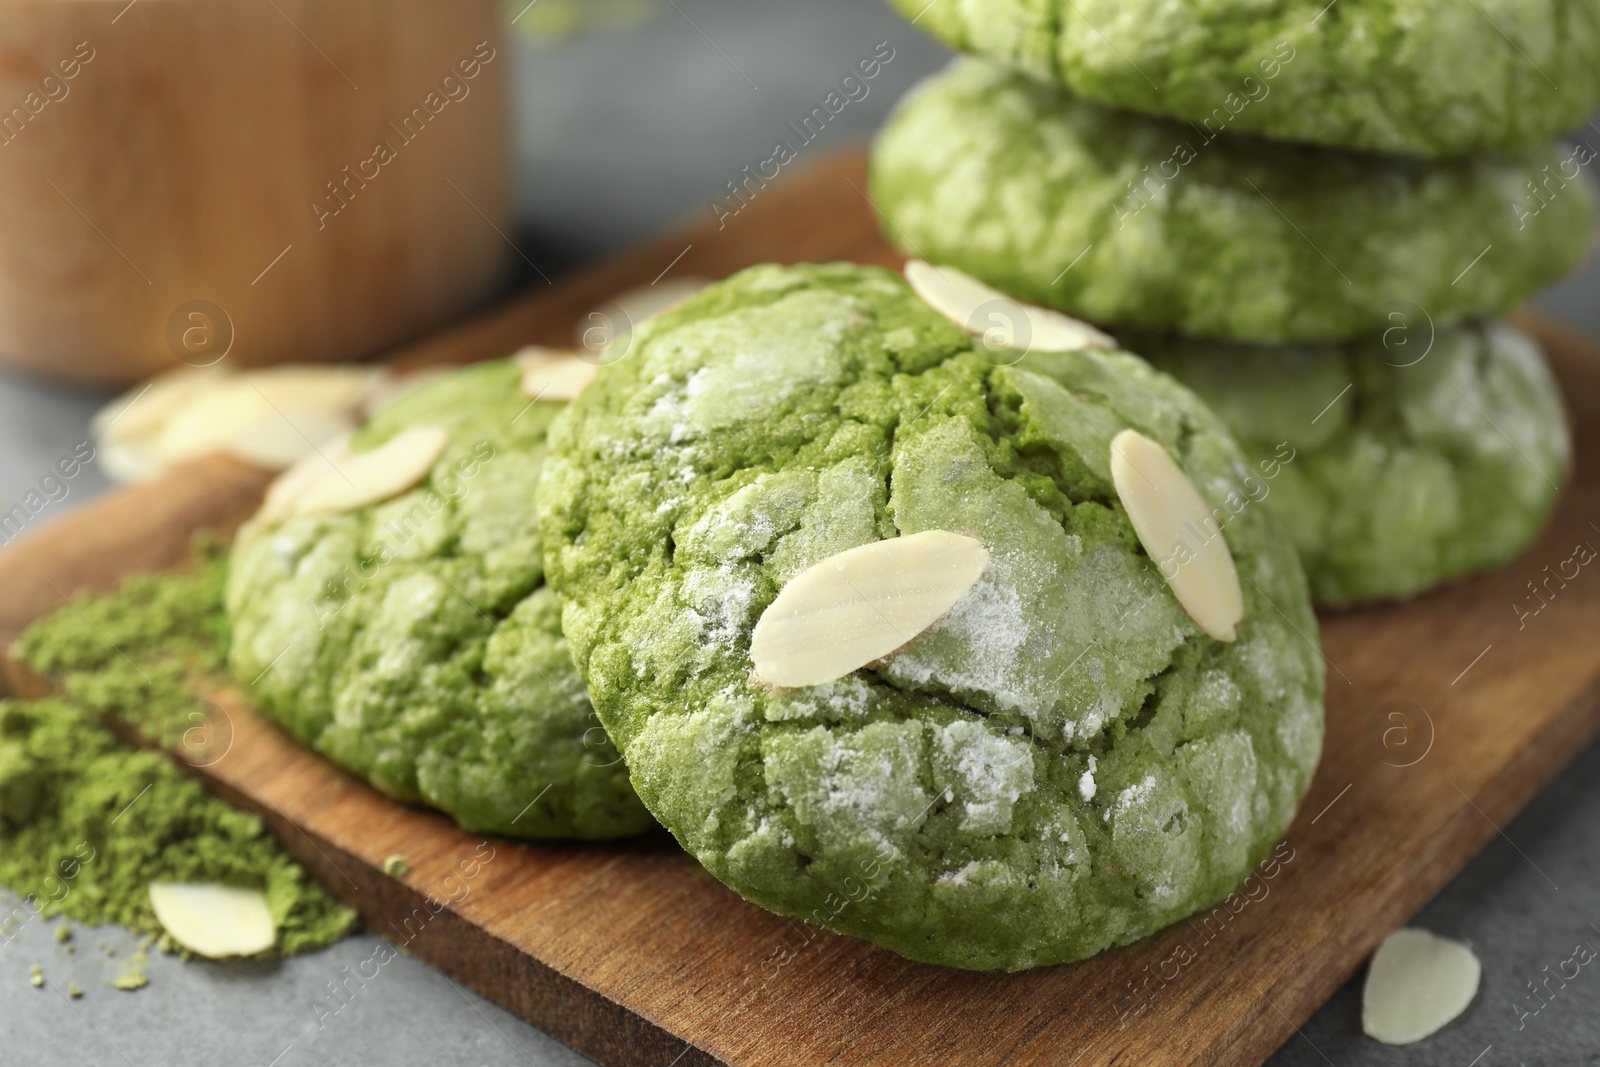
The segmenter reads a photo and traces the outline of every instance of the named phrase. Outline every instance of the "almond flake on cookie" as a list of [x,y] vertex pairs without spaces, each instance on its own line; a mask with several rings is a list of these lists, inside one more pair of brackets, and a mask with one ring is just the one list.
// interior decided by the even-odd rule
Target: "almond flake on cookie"
[[1161,444],[1129,428],[1115,435],[1110,446],[1110,468],[1114,487],[1147,554],[1158,566],[1184,611],[1208,635],[1226,643],[1235,640],[1245,612],[1235,562],[1211,509]]
[[978,540],[958,534],[936,530],[865,544],[823,559],[790,580],[762,615],[753,632],[751,654],[757,678],[779,688],[795,688],[830,682],[893,653],[939,621],[975,585],[988,563],[989,553]]
[[914,259],[907,262],[903,273],[910,287],[937,312],[970,334],[983,337],[992,347],[1058,352],[1094,348],[1116,348],[1115,340],[1086,323],[1056,311],[1018,301],[955,268]]

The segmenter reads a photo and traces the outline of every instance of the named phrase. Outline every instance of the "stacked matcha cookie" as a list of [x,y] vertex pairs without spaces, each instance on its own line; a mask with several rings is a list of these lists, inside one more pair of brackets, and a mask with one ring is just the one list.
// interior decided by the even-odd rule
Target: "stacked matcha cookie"
[[1299,550],[1318,602],[1339,604],[1391,597],[1509,561],[1534,539],[1553,505],[1569,458],[1569,441],[1557,388],[1533,340],[1507,324],[1493,323],[1441,331],[1424,359],[1421,344],[1384,346],[1380,336],[1336,346],[1259,346],[1202,342],[1165,335],[1127,339],[1146,359],[1189,385],[1226,421],[1248,454],[1273,459],[1246,488],[1275,512]]
[[1591,60],[1600,44],[1600,8],[1583,0],[1557,0],[1541,5],[1510,3],[1456,4],[1438,0],[1285,0],[1268,6],[1243,0],[1175,4],[1139,0],[890,0],[910,20],[954,48],[982,55],[1101,104],[1265,137],[1374,152],[1425,157],[1517,152],[1580,126],[1600,105],[1600,69]]
[[[1507,562],[1538,533],[1566,470],[1568,445],[1558,392],[1526,338],[1492,322],[1571,269],[1589,249],[1596,209],[1586,168],[1594,150],[1551,146],[1550,137],[1600,105],[1600,79],[1577,73],[1557,91],[1527,69],[1533,54],[1564,70],[1600,29],[1600,16],[1568,7],[1545,9],[1518,30],[1543,44],[1520,49],[1477,14],[1424,3],[1406,17],[1368,3],[1260,12],[1145,11],[1117,4],[1095,31],[1095,5],[951,0],[928,10],[918,24],[980,58],[962,58],[912,92],[878,138],[872,160],[872,192],[888,234],[904,251],[1026,299],[1100,323],[1199,391],[1230,420],[1250,455],[1287,473],[1257,494],[1294,532],[1317,600],[1332,604],[1405,596],[1457,575]],[[1484,79],[1431,79],[1443,41],[1486,64]],[[1512,514],[1484,522],[1485,500]]]
[[232,632],[230,664],[237,680],[288,732],[390,795],[439,808],[470,830],[534,838],[610,838],[639,833],[654,824],[630,788],[621,758],[596,720],[563,638],[555,595],[544,583],[542,544],[534,515],[549,424],[594,368],[576,359],[534,355],[477,365],[420,388],[379,412],[350,439],[324,446],[281,477],[232,547],[226,601]]
[[1081,324],[1042,309],[1006,302],[1020,335],[975,337],[961,321],[970,286],[913,271],[914,288],[882,268],[836,265],[750,268],[638,328],[629,350],[553,423],[539,499],[547,578],[563,604],[562,627],[591,697],[645,805],[712,874],[761,906],[879,943],[918,960],[965,968],[1010,970],[1070,960],[1138,939],[1222,899],[1266,854],[1292,818],[1321,750],[1323,669],[1304,574],[1289,540],[1266,509],[1227,510],[1257,472],[1220,421],[1190,390]]

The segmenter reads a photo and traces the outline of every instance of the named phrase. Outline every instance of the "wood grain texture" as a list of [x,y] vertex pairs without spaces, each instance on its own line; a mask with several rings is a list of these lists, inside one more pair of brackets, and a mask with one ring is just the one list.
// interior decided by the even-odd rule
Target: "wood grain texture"
[[[497,0],[233,0],[7,0],[0,24],[0,274],[0,363],[46,378],[104,385],[125,385],[187,360],[208,362],[231,331],[233,362],[254,363],[365,358],[438,325],[492,295],[513,252],[503,235],[510,217],[509,56],[499,41],[501,13]],[[168,337],[173,313],[193,300],[222,310],[203,311],[180,349]],[[473,57],[480,42],[497,53],[487,64]],[[463,78],[461,60],[478,73]],[[383,142],[393,158],[374,155]]]
[[[1264,872],[1228,907],[1092,961],[1013,975],[970,974],[910,963],[889,952],[761,911],[715,883],[661,834],[622,846],[524,845],[466,835],[436,815],[390,802],[292,744],[226,686],[211,695],[232,721],[234,742],[224,758],[196,772],[237,803],[262,811],[286,847],[379,929],[440,969],[605,1064],[824,1064],[1244,1064],[1261,1061],[1355,971],[1381,938],[1421,907],[1600,730],[1600,576],[1584,570],[1527,619],[1512,608],[1580,543],[1600,544],[1600,350],[1545,321],[1523,321],[1546,345],[1578,426],[1575,478],[1541,540],[1512,566],[1398,605],[1326,615],[1321,621],[1329,679],[1326,753],[1274,871]],[[765,192],[722,232],[709,226],[674,234],[400,355],[407,362],[478,359],[527,341],[556,342],[606,293],[652,279],[687,243],[695,246],[673,271],[715,275],[761,259],[896,259],[874,234],[858,157],[829,162]],[[8,628],[51,605],[48,587],[104,586],[117,573],[174,557],[196,524],[230,521],[260,489],[233,464],[211,460],[156,484],[90,505],[0,555],[0,588],[33,590],[3,617]],[[406,854],[412,871],[400,881],[379,873],[384,856]],[[136,531],[108,520],[140,510],[153,517]],[[450,903],[434,915],[424,896]]]

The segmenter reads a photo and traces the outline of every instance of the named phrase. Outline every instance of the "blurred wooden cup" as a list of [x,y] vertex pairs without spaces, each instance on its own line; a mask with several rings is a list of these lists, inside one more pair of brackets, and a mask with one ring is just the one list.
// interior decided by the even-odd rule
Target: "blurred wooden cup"
[[0,0],[0,365],[64,382],[122,386],[181,364],[359,359],[436,325],[490,294],[503,277],[510,248],[509,64],[493,0]]

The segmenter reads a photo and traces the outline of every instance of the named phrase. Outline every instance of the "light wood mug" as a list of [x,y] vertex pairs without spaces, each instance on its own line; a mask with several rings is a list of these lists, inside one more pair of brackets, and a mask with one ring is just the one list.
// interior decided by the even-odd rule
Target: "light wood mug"
[[510,246],[509,57],[492,0],[0,0],[0,366],[66,382],[118,387],[183,363],[355,360],[425,331],[489,296],[504,277]]

